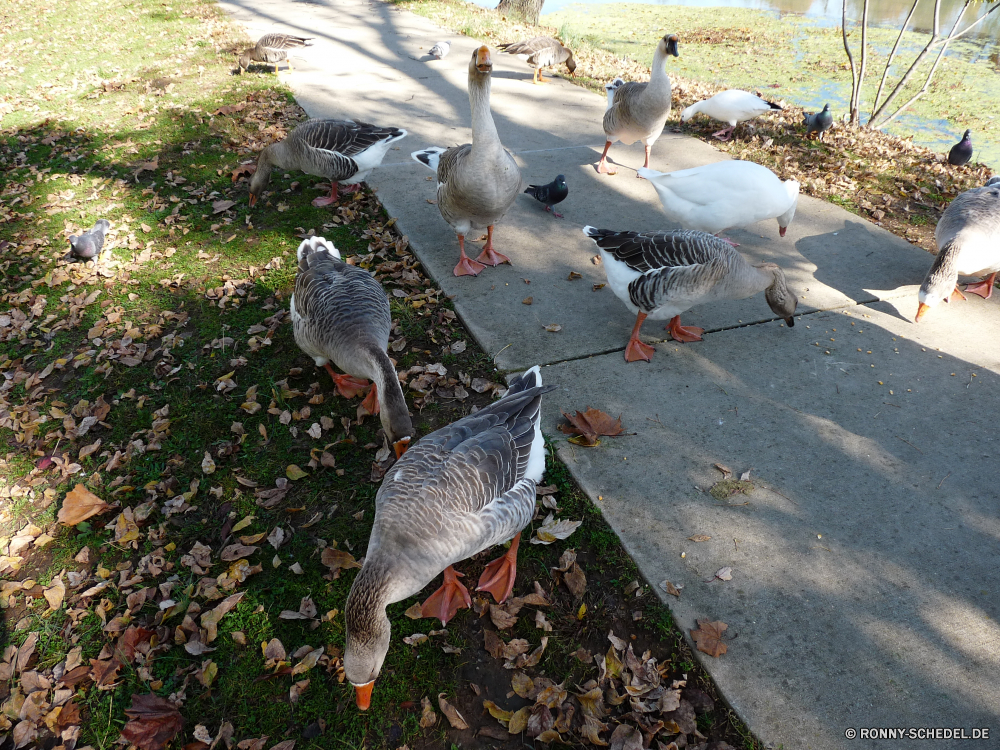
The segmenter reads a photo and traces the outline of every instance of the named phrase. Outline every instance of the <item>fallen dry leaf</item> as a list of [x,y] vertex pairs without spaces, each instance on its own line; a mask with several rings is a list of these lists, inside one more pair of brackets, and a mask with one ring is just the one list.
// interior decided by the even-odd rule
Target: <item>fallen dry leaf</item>
[[104,512],[112,507],[87,489],[83,484],[77,484],[65,497],[57,517],[59,522],[69,526],[74,526],[93,516]]
[[431,706],[430,700],[426,697],[422,697],[422,714],[418,724],[423,728],[428,728],[434,726],[437,721],[437,717]]
[[361,566],[349,552],[337,549],[331,547],[323,548],[321,555],[321,563],[333,571],[338,571],[342,569],[360,568]]
[[728,581],[732,579],[732,568],[727,566],[722,568],[717,571],[712,579],[709,579],[709,581],[717,579],[724,581]]
[[208,451],[205,451],[201,465],[202,471],[206,474],[210,474],[214,473],[216,469],[216,465],[212,457]]
[[130,720],[123,728],[121,734],[123,739],[134,744],[142,750],[162,750],[183,728],[184,721],[175,705],[154,694],[133,694],[131,707],[124,711]]
[[566,434],[579,436],[580,440],[574,440],[575,444],[591,447],[599,445],[598,436],[620,436],[624,431],[620,418],[614,419],[602,411],[588,407],[585,412],[577,411],[573,417],[563,411],[563,416],[569,421],[569,425],[560,425],[559,429]]
[[217,214],[223,212],[227,210],[236,204],[235,201],[229,200],[217,200],[212,203],[213,210],[213,214]]
[[309,475],[295,464],[291,464],[286,467],[286,476],[291,480],[296,481]]
[[722,641],[723,633],[728,626],[725,622],[702,620],[697,621],[699,628],[690,630],[691,635],[699,651],[716,658],[727,652],[728,646]]
[[680,596],[680,589],[668,580],[665,580],[660,583],[661,588],[667,593],[676,597]]
[[544,329],[549,332],[558,332],[562,330],[562,326],[558,324],[550,324],[544,326]]
[[582,521],[574,521],[562,519],[557,521],[552,513],[549,513],[530,541],[533,544],[550,544],[555,541],[565,539],[573,533],[582,523]]
[[468,729],[468,725],[457,709],[448,702],[445,698],[445,693],[440,693],[438,697],[439,708],[446,717],[453,728],[461,730]]
[[694,542],[703,542],[708,541],[712,538],[710,536],[702,534],[698,534],[687,538]]
[[234,169],[231,174],[232,182],[236,182],[241,177],[245,175],[250,175],[255,173],[256,169],[255,165],[248,164],[244,165],[241,165]]

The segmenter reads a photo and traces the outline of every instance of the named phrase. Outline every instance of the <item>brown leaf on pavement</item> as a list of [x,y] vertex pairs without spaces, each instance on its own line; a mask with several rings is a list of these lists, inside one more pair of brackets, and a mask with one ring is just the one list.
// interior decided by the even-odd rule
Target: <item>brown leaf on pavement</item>
[[694,542],[705,542],[710,540],[711,536],[706,535],[702,534],[698,534],[687,538]]
[[461,730],[469,728],[467,723],[457,709],[448,702],[445,698],[445,693],[440,693],[438,697],[439,708],[446,717],[453,728]]
[[176,706],[168,701],[154,694],[133,694],[131,707],[124,711],[130,720],[121,731],[122,738],[134,744],[142,750],[163,750],[180,731],[183,727],[184,722]]
[[581,436],[578,445],[593,446],[598,445],[598,436],[620,436],[624,431],[620,418],[614,419],[602,411],[589,407],[585,412],[578,411],[572,416],[562,411],[563,415],[570,423],[566,425],[560,425],[559,429],[565,434]]
[[68,526],[73,526],[93,516],[104,512],[112,507],[87,489],[83,484],[77,484],[65,497],[57,517],[59,522]]
[[690,634],[694,640],[698,650],[716,658],[727,652],[727,645],[723,641],[723,632],[729,627],[725,622],[702,620],[697,621],[699,628],[690,630]]
[[676,597],[680,597],[680,590],[673,583],[668,580],[663,580],[660,585],[663,590],[667,593]]

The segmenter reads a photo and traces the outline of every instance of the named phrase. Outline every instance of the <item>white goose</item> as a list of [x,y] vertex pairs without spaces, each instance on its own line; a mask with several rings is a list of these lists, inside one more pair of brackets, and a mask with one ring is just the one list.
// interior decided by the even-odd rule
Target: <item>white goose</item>
[[338,183],[343,184],[347,192],[355,192],[371,171],[380,164],[391,144],[407,135],[407,130],[393,127],[380,127],[362,122],[330,119],[318,119],[305,122],[295,128],[285,139],[264,148],[257,161],[250,187],[249,204],[253,207],[268,184],[273,165],[283,169],[294,169],[313,175],[328,178],[331,184],[330,195],[317,198],[311,203],[318,207],[332,204],[338,200]]
[[750,161],[730,160],[708,164],[690,169],[667,173],[641,168],[638,174],[651,182],[659,195],[665,214],[684,228],[716,234],[730,228],[747,226],[763,219],[776,218],[779,225],[779,234],[783,237],[795,213],[800,184],[793,180],[782,182],[771,170]]
[[[290,305],[290,310],[296,344],[319,366],[325,367],[343,396],[350,398],[369,385],[363,378],[369,378],[373,384],[363,404],[370,413],[379,415],[387,437],[393,444],[398,457],[404,452],[413,433],[412,423],[396,372],[387,354],[391,320],[389,301],[381,286],[367,270],[344,263],[334,244],[321,237],[313,237],[301,243],[297,250],[298,272]],[[330,365],[330,360],[348,375],[338,375]]]
[[918,310],[915,320],[919,322],[928,311],[942,301],[957,298],[966,299],[957,286],[958,275],[987,277],[967,286],[965,291],[989,299],[992,293],[994,282],[1000,270],[1000,177],[992,177],[984,187],[964,191],[952,201],[937,224],[935,236],[939,251],[920,288]]
[[770,308],[792,328],[797,304],[797,297],[788,290],[782,269],[774,263],[750,264],[726,242],[707,233],[695,231],[665,231],[639,232],[605,230],[587,226],[582,231],[598,245],[609,284],[616,295],[637,317],[624,355],[626,361],[650,360],[654,349],[639,340],[639,333],[646,316],[658,320],[671,318],[666,329],[677,342],[700,341],[704,328],[680,326],[680,314],[696,305],[727,299],[742,299],[763,291]]
[[668,34],[658,41],[654,53],[649,82],[613,83],[614,89],[608,89],[608,106],[603,118],[603,127],[606,134],[606,144],[597,168],[598,173],[613,175],[618,172],[607,165],[607,154],[613,142],[619,140],[628,145],[638,140],[645,145],[645,167],[649,167],[650,149],[662,132],[671,108],[671,82],[665,67],[667,56],[679,56],[677,34]]
[[347,679],[355,686],[357,706],[365,711],[390,643],[391,629],[385,606],[416,594],[444,571],[444,584],[423,605],[424,616],[436,616],[446,623],[459,608],[471,606],[471,597],[451,565],[511,538],[509,551],[485,567],[477,590],[488,590],[499,603],[509,596],[513,588],[520,531],[529,523],[535,511],[535,486],[544,472],[544,441],[539,427],[541,396],[552,387],[543,388],[537,365],[513,381],[505,398],[422,438],[391,468],[377,494],[374,523],[362,569],[355,578],[345,607],[346,643],[344,666]]
[[[522,189],[521,173],[513,157],[501,144],[490,109],[490,96],[492,61],[489,48],[484,45],[473,52],[468,71],[468,85],[472,119],[472,143],[450,148],[433,147],[411,153],[411,157],[437,173],[437,206],[443,218],[456,232],[460,248],[460,259],[453,271],[454,275],[477,275],[487,264],[494,266],[511,261],[508,257],[496,252],[493,245],[494,224],[504,216]],[[467,257],[464,245],[465,237],[470,231],[487,229],[488,238],[479,257],[474,261]]]
[[700,101],[686,108],[681,115],[681,122],[687,122],[696,114],[700,112],[716,120],[728,123],[729,127],[714,133],[713,137],[725,141],[731,138],[737,124],[757,117],[769,111],[781,111],[782,107],[742,90],[726,90],[706,100]]

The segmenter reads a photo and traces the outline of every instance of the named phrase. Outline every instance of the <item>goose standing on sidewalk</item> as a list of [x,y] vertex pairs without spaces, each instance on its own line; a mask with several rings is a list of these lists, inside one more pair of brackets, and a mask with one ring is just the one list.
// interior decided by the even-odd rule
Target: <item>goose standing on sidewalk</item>
[[354,581],[345,607],[346,639],[344,666],[347,679],[355,686],[357,706],[363,710],[369,708],[371,694],[389,646],[391,630],[385,607],[416,594],[443,572],[444,584],[422,605],[423,616],[439,617],[445,623],[461,608],[471,606],[471,597],[452,565],[509,539],[512,542],[505,554],[485,567],[477,589],[488,591],[501,603],[512,593],[516,571],[516,558],[521,530],[530,523],[535,510],[535,486],[542,478],[545,462],[544,441],[539,427],[541,398],[545,391],[537,365],[512,381],[506,397],[422,438],[389,470],[376,497],[375,518],[363,566]]
[[967,190],[955,198],[944,212],[936,227],[935,238],[939,251],[919,290],[919,303],[915,321],[919,322],[930,309],[944,300],[966,299],[957,284],[959,275],[986,277],[978,282],[968,285],[964,291],[989,299],[992,294],[994,282],[1000,270],[1000,177],[993,177],[984,187]]
[[613,175],[618,172],[607,165],[607,154],[613,142],[619,140],[627,145],[639,140],[645,145],[645,158],[644,167],[648,168],[651,148],[662,132],[671,108],[671,82],[665,67],[668,56],[679,56],[677,34],[668,34],[658,41],[654,52],[650,82],[630,82],[608,89],[608,105],[602,121],[607,140],[597,168],[598,173]]
[[[320,367],[324,367],[333,379],[341,395],[351,398],[369,385],[365,378],[372,380],[372,387],[362,404],[370,413],[379,415],[387,438],[393,445],[398,457],[405,451],[414,431],[397,374],[387,352],[391,321],[389,301],[382,287],[367,270],[344,263],[335,245],[321,237],[313,237],[301,243],[297,250],[298,270],[290,306],[295,342]],[[330,366],[331,361],[347,374],[339,375]]]
[[[460,259],[453,271],[455,276],[476,275],[487,265],[496,266],[511,259],[495,251],[493,243],[494,225],[506,214],[522,189],[521,172],[513,157],[502,145],[490,109],[492,62],[490,49],[484,45],[473,52],[468,69],[468,84],[472,125],[472,143],[449,148],[432,147],[410,154],[414,159],[435,171],[437,178],[437,206],[443,218],[456,232],[460,249]],[[484,230],[488,233],[487,241],[477,259],[472,261],[465,253],[465,237],[471,232]]]
[[284,140],[272,144],[263,149],[254,168],[249,191],[249,205],[253,207],[268,184],[273,167],[292,169],[330,179],[330,195],[313,199],[312,204],[318,207],[329,205],[338,201],[338,182],[348,192],[355,192],[373,169],[380,164],[391,144],[405,137],[408,131],[393,127],[380,127],[355,120],[318,119],[299,124]]
[[617,297],[637,316],[624,356],[626,361],[650,360],[654,350],[638,338],[642,324],[647,316],[655,320],[671,319],[666,328],[676,342],[701,341],[702,328],[681,326],[679,315],[694,306],[721,300],[742,299],[763,291],[770,308],[792,328],[797,304],[797,297],[788,290],[782,269],[774,263],[751,264],[727,242],[708,233],[696,231],[662,231],[640,232],[607,230],[586,226],[582,231],[598,245],[609,284]]

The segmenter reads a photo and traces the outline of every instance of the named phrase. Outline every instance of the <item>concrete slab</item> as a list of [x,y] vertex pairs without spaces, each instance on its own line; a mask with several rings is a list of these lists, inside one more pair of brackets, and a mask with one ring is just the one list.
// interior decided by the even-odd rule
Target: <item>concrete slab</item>
[[[997,299],[943,306],[915,326],[916,289],[931,262],[926,253],[834,205],[804,197],[784,240],[773,221],[729,233],[750,258],[780,262],[802,302],[794,330],[778,325],[761,297],[690,311],[683,319],[709,331],[700,344],[659,343],[651,364],[624,364],[621,353],[634,320],[608,290],[591,291],[605,277],[580,229],[585,224],[633,230],[669,228],[652,187],[630,175],[642,161],[642,147],[613,147],[612,156],[624,169],[613,179],[596,175],[592,167],[603,146],[603,98],[562,81],[536,88],[519,59],[496,55],[492,108],[502,140],[517,154],[526,182],[544,182],[565,173],[571,190],[558,221],[525,195],[497,228],[497,247],[515,261],[473,279],[451,277],[458,244],[433,205],[434,178],[407,154],[427,145],[453,145],[470,139],[465,65],[476,43],[386,4],[361,0],[243,0],[224,4],[255,35],[279,29],[319,37],[286,80],[311,116],[348,116],[404,127],[412,133],[372,176],[371,183],[431,274],[450,296],[478,341],[505,370],[546,363],[543,376],[562,387],[546,399],[546,429],[581,485],[597,503],[649,580],[685,584],[681,598],[668,601],[684,629],[702,617],[729,623],[730,653],[703,661],[722,691],[757,736],[775,748],[913,747],[917,742],[849,740],[844,731],[873,727],[990,727],[989,741],[937,741],[933,747],[993,748],[1000,733],[1000,524],[994,478],[1000,442],[995,416],[1000,406]],[[558,413],[591,405],[618,415],[634,434],[589,450],[570,446],[557,434]],[[708,145],[668,129],[653,149],[652,166],[664,172],[727,158]],[[705,492],[719,478],[716,462],[751,473],[756,490],[721,502]],[[452,41],[451,55],[431,62],[424,51],[441,39]],[[710,581],[715,570],[731,565],[733,581]],[[647,322],[647,340],[662,339],[661,329]],[[703,544],[688,541],[696,533],[713,537]],[[543,331],[550,322],[564,326],[558,334]]]

